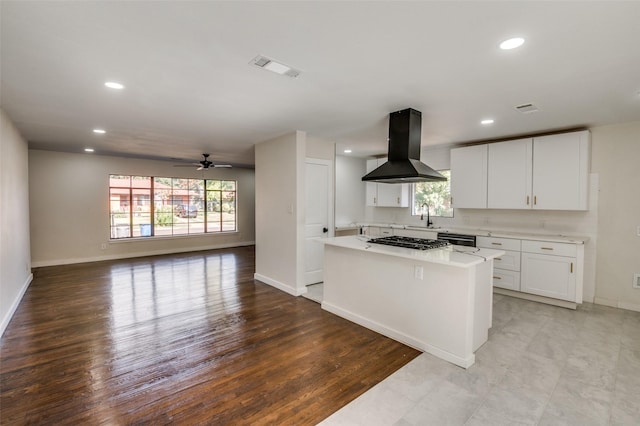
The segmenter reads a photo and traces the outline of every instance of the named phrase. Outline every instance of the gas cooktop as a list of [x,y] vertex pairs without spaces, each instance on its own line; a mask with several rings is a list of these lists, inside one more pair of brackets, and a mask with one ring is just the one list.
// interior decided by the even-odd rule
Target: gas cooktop
[[399,236],[391,236],[372,239],[368,241],[372,243],[393,246],[421,250],[426,250],[445,247],[451,245],[449,242],[445,241]]

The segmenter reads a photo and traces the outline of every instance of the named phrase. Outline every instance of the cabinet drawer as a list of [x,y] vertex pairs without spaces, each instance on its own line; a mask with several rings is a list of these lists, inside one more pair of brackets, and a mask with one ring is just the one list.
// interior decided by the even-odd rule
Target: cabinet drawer
[[494,259],[494,268],[503,269],[513,271],[520,271],[520,251],[509,251],[505,250],[505,254]]
[[493,275],[493,286],[497,287],[516,291],[520,291],[520,273],[516,271],[512,271],[499,269],[494,268]]
[[562,256],[572,257],[576,257],[577,253],[577,248],[575,244],[551,242],[526,240],[522,240],[522,252]]
[[478,236],[476,242],[476,246],[484,248],[489,248],[505,250],[517,251],[521,250],[520,240],[516,239],[503,238],[491,237],[486,237]]

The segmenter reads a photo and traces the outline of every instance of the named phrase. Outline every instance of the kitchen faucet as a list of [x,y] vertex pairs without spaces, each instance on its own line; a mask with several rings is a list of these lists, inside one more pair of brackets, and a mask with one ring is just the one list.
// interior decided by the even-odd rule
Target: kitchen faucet
[[429,205],[426,202],[422,204],[421,208],[422,212],[420,218],[420,220],[424,220],[424,208],[426,205],[427,209],[427,220],[426,227],[429,228],[433,223],[430,219]]

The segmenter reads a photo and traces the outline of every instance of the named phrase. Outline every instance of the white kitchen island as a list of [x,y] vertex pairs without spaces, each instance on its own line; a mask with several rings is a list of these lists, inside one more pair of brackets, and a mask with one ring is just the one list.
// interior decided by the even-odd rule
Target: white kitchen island
[[364,236],[346,236],[320,240],[325,244],[324,263],[324,291],[322,308],[337,315],[420,350],[425,351],[464,368],[471,366],[475,360],[474,352],[487,341],[492,315],[492,282],[493,258],[503,255],[503,251],[470,247],[454,246],[426,251],[372,244]]

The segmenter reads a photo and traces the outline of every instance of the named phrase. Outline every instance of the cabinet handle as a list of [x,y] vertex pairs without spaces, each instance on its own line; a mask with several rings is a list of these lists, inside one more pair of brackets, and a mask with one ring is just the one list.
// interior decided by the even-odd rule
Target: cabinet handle
[[502,261],[502,258],[496,257],[495,260],[500,261]]
[[495,245],[502,245],[502,243],[497,242],[493,242],[490,244]]
[[570,273],[573,273],[573,262],[571,262],[570,265]]
[[454,204],[453,197],[450,197],[450,202],[452,207]]
[[552,250],[550,251],[554,250],[553,248],[549,247],[541,247],[542,250]]
[[400,204],[400,197],[397,197],[397,204]]
[[526,200],[526,205],[529,205],[530,201],[530,197],[531,196],[527,195]]
[[377,199],[375,196],[373,199],[373,204],[377,204]]
[[500,280],[501,278],[502,277],[494,276],[493,275],[493,279]]
[[537,196],[534,195],[533,202],[534,205],[538,204],[537,203]]

